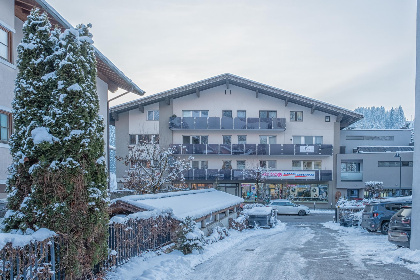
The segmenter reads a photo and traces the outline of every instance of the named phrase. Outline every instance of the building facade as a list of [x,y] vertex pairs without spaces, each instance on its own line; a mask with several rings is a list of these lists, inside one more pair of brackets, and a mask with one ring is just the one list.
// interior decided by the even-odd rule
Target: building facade
[[[27,16],[32,8],[36,7],[47,13],[53,25],[57,25],[64,29],[73,27],[47,3],[43,0],[1,0],[0,3],[0,159],[0,198],[5,197],[5,185],[8,174],[7,170],[12,161],[11,155],[10,155],[8,142],[13,129],[12,101],[14,96],[14,85],[17,72],[16,62],[17,56],[17,47],[23,37],[22,28]],[[95,50],[97,61],[97,91],[100,101],[100,113],[104,118],[105,127],[108,127],[108,100],[109,92],[114,92],[119,88],[141,95],[145,93],[129,79],[111,62],[101,53],[96,48]],[[106,130],[104,135],[109,135]],[[106,136],[105,143],[108,143]]]
[[340,154],[337,155],[337,196],[343,196],[352,199],[367,197],[369,195],[365,191],[365,183],[370,181],[383,182],[383,191],[380,196],[411,195],[413,175],[413,155],[414,147],[411,142],[411,130],[405,129],[396,130],[386,129],[382,130],[378,129],[372,130],[342,130],[340,140]]
[[[339,151],[339,138],[341,129],[362,118],[362,116],[349,110],[266,85],[230,74],[223,74],[208,79],[146,97],[111,108],[111,121],[115,124],[117,156],[126,156],[130,146],[142,141],[157,140],[162,147],[174,147],[176,154],[187,157],[193,156],[192,168],[186,175],[188,187],[194,189],[214,187],[249,200],[255,199],[255,174],[260,166],[263,171],[262,178],[272,198],[292,198],[296,201],[307,203],[316,202],[329,207],[335,192],[333,173],[335,162],[335,156]],[[126,166],[121,162],[117,162],[117,182],[124,182]]]

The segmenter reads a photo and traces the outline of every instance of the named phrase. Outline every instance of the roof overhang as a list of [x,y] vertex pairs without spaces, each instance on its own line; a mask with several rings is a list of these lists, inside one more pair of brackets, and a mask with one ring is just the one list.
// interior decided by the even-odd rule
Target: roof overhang
[[[94,46],[97,63],[98,77],[105,81],[108,85],[108,87],[111,92],[115,92],[119,88],[142,96],[146,92],[141,89],[120,70]],[[47,13],[52,25],[56,25],[64,29],[73,28],[73,26],[67,21],[51,6],[44,0],[15,0],[15,16],[19,18],[20,20],[25,21],[31,10],[36,7]]]
[[142,98],[115,106],[110,109],[110,112],[116,114],[134,109],[161,101],[170,99],[174,99],[199,92],[208,89],[223,85],[233,85],[273,97],[289,102],[306,107],[311,108],[312,111],[320,111],[337,117],[335,121],[340,122],[340,128],[344,128],[363,118],[363,115],[359,114],[347,109],[324,102],[284,90],[260,83],[231,74],[226,73],[193,83]]

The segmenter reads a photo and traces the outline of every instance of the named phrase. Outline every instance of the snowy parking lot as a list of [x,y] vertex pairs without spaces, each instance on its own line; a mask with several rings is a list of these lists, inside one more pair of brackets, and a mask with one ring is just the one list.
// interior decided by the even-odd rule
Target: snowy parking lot
[[177,251],[166,254],[149,253],[135,259],[107,274],[107,279],[264,279],[420,279],[420,252],[402,248],[398,249],[387,241],[387,236],[374,233],[370,233],[358,228],[345,228],[333,223],[331,213],[322,214],[316,213],[305,217],[291,216],[279,216],[280,224],[272,229],[254,229],[241,232],[232,231],[229,237],[216,243],[206,246],[202,254],[193,254],[185,256]]

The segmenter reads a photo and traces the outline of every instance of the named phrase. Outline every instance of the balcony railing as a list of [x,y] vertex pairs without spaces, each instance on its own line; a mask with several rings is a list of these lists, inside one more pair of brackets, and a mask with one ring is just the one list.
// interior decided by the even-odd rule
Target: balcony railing
[[266,155],[279,156],[284,155],[291,156],[289,155],[301,156],[333,156],[333,146],[326,144],[305,145],[301,144],[229,144],[231,145],[223,144],[173,144],[172,146],[175,154],[193,155]]
[[169,128],[173,130],[242,130],[269,130],[284,131],[286,128],[286,118],[249,118],[209,117],[170,117],[169,122]]
[[[255,171],[251,170],[229,169],[191,169],[183,173],[186,180],[205,181],[247,181],[251,182],[255,181]],[[284,181],[332,181],[332,170],[268,170],[265,178],[266,180],[275,181],[279,180]]]
[[363,172],[341,172],[341,181],[363,181]]

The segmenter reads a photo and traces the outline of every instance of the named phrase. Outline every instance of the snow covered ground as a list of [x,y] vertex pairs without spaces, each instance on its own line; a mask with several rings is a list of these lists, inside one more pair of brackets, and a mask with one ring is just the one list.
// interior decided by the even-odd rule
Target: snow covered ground
[[285,231],[286,227],[285,223],[279,223],[275,228],[267,229],[245,230],[241,232],[230,230],[231,235],[225,239],[215,243],[206,246],[202,254],[197,253],[184,256],[180,251],[174,251],[168,254],[157,253],[153,252],[145,253],[143,256],[134,258],[129,262],[107,274],[107,279],[135,280],[147,280],[184,279],[187,274],[193,271],[196,266],[210,259],[215,256],[225,252],[234,246],[242,243],[249,238],[257,238],[265,236],[268,233],[277,233]]
[[404,266],[418,274],[420,274],[420,251],[418,250],[413,251],[407,248],[398,248],[394,245],[388,242],[387,235],[383,235],[379,233],[370,233],[361,228],[355,227],[341,227],[338,223],[326,222],[322,226],[338,231],[337,238],[346,246],[355,265],[364,268],[364,261],[368,260],[369,263],[386,264],[396,264]]

